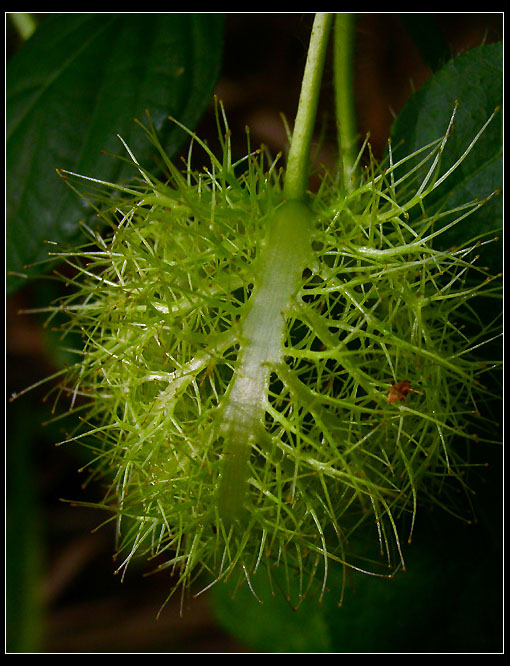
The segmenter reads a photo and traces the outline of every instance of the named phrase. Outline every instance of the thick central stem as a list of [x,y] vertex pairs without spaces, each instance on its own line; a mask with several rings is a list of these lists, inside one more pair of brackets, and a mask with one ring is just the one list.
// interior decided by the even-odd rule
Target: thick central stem
[[224,464],[218,499],[219,513],[226,525],[238,518],[242,512],[247,482],[249,457],[252,448],[264,434],[264,419],[271,371],[281,360],[283,355],[285,326],[292,300],[302,283],[302,275],[311,258],[312,215],[305,202],[308,183],[310,151],[327,44],[332,18],[332,14],[318,13],[314,20],[293,134],[288,159],[283,193],[286,201],[270,219],[267,237],[254,278],[255,288],[250,300],[250,308],[242,325],[242,337],[239,364],[226,397],[221,430],[224,440]]
[[245,493],[249,455],[252,447],[262,435],[264,417],[271,369],[282,360],[285,324],[293,297],[302,284],[302,273],[311,258],[311,214],[306,205],[294,201],[286,203],[277,210],[270,222],[269,231],[255,278],[255,288],[250,301],[251,305],[242,326],[242,349],[238,367],[228,394],[223,416],[224,465],[219,498],[220,515],[227,523],[238,517],[241,511]]

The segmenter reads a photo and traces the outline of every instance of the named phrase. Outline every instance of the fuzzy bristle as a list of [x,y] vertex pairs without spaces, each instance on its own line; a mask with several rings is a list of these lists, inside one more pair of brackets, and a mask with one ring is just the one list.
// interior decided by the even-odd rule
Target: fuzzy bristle
[[[278,567],[297,575],[297,598],[302,599],[316,578],[323,593],[330,561],[365,569],[350,552],[349,543],[359,526],[373,520],[382,568],[402,565],[400,521],[407,515],[406,541],[422,501],[448,506],[451,481],[465,487],[462,443],[483,441],[483,381],[492,364],[476,354],[498,329],[478,317],[474,299],[499,296],[499,282],[476,264],[477,242],[446,251],[434,248],[437,236],[483,204],[475,201],[448,213],[427,212],[427,196],[438,180],[435,164],[447,137],[414,156],[430,162],[426,176],[413,186],[418,166],[405,173],[406,160],[382,170],[372,163],[366,180],[346,197],[329,178],[307,204],[311,223],[288,228],[296,237],[270,235],[274,212],[285,209],[278,168],[257,151],[233,165],[228,130],[223,139],[225,154],[218,159],[194,136],[212,162],[202,173],[178,172],[168,159],[169,181],[164,183],[140,169],[140,182],[128,188],[65,174],[71,184],[88,183],[108,231],[90,233],[91,248],[55,252],[75,269],[70,294],[50,310],[70,316],[63,334],[79,333],[84,346],[59,389],[72,395],[72,409],[85,409],[86,415],[68,439],[86,443],[93,459],[93,474],[109,479],[103,507],[118,515],[119,570],[123,570],[134,555],[161,556],[185,587],[203,572],[214,582],[235,575],[248,582],[259,566]],[[408,212],[421,207],[421,218],[410,226]],[[150,124],[145,132],[165,157]],[[244,512],[229,510],[239,500]]]

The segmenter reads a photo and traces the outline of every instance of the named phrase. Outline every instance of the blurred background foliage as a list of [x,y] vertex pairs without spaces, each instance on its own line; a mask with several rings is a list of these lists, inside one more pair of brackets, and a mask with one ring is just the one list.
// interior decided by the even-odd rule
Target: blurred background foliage
[[[338,595],[328,595],[321,606],[308,601],[297,614],[282,601],[268,596],[260,606],[245,589],[237,593],[233,603],[226,587],[186,602],[184,617],[179,616],[180,598],[172,599],[157,621],[156,617],[169,585],[167,574],[149,575],[154,565],[141,562],[132,565],[122,583],[113,573],[114,524],[107,523],[97,530],[104,517],[92,509],[71,506],[61,500],[100,500],[100,487],[82,487],[86,475],[77,470],[87,461],[79,447],[54,447],[65,432],[65,421],[53,420],[51,399],[43,400],[48,389],[40,388],[7,406],[7,526],[6,533],[7,651],[69,653],[120,652],[499,652],[502,646],[501,461],[498,450],[488,454],[490,466],[475,477],[477,524],[467,525],[446,514],[427,516],[412,546],[406,549],[408,572],[391,583],[355,575],[349,576],[343,607],[337,607]],[[362,136],[369,132],[374,154],[382,156],[394,119],[409,98],[449,56],[462,54],[481,44],[502,40],[502,13],[358,14],[356,31],[355,78],[358,127]],[[238,13],[224,16],[222,65],[213,91],[225,103],[236,153],[245,154],[245,126],[249,126],[252,146],[264,143],[275,154],[286,149],[286,136],[280,113],[292,122],[296,109],[313,14],[292,13]],[[66,362],[55,332],[43,326],[44,317],[20,315],[20,310],[45,306],[58,294],[59,285],[51,281],[36,281],[14,291],[6,303],[7,396],[54,372]],[[326,70],[318,121],[324,128],[318,160],[333,167],[336,157],[336,131],[332,123],[334,109],[331,76]],[[196,132],[214,147],[217,133],[212,103],[202,114]],[[6,20],[6,50],[8,62],[22,46],[21,34]],[[48,20],[47,14],[34,15],[37,22]]]

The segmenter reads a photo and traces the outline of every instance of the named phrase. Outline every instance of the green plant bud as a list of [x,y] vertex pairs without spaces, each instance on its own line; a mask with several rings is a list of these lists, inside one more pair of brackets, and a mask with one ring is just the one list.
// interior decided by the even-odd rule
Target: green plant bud
[[[84,346],[58,389],[72,396],[71,410],[85,411],[80,427],[66,440],[84,442],[91,451],[92,476],[109,482],[102,507],[117,516],[119,571],[123,571],[135,554],[159,558],[185,588],[203,573],[206,586],[233,576],[248,582],[259,567],[282,569],[296,604],[318,580],[320,594],[325,591],[331,562],[387,575],[389,567],[402,566],[401,533],[410,539],[419,506],[430,501],[457,510],[450,498],[465,488],[466,444],[490,439],[480,418],[486,394],[483,377],[494,365],[476,354],[497,333],[476,314],[481,297],[499,298],[498,283],[476,264],[478,240],[448,251],[434,249],[435,237],[484,204],[471,202],[450,211],[427,212],[427,194],[434,189],[435,166],[446,138],[416,153],[418,166],[405,173],[407,160],[380,170],[373,162],[364,181],[347,196],[329,176],[306,203],[284,200],[277,163],[266,164],[264,153],[252,153],[233,165],[227,131],[221,160],[206,150],[212,164],[199,175],[188,168],[182,175],[166,160],[171,178],[164,183],[142,170],[140,182],[129,188],[83,179],[95,188],[82,196],[94,197],[110,231],[100,235],[90,232],[92,247],[58,253],[76,268],[69,295],[51,310],[70,315],[64,334],[79,333]],[[378,562],[371,551],[355,553],[350,544],[361,525],[372,524]],[[409,226],[409,209],[422,209],[421,219]],[[431,166],[424,179],[414,182],[427,159]],[[157,138],[150,127],[146,131],[159,150]],[[391,176],[399,170],[398,194]]]

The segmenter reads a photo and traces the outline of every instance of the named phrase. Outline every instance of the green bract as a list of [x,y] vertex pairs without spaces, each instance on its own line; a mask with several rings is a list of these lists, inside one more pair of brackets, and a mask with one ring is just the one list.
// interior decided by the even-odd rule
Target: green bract
[[[96,202],[110,233],[90,232],[91,247],[56,252],[76,269],[70,281],[70,294],[50,310],[70,316],[63,333],[79,332],[84,345],[58,389],[71,395],[71,409],[82,413],[81,426],[67,441],[79,440],[91,448],[93,475],[109,481],[103,507],[117,516],[119,570],[124,570],[134,555],[161,556],[184,590],[203,572],[206,586],[234,575],[247,582],[259,567],[281,568],[298,604],[317,579],[322,594],[331,561],[388,575],[388,566],[402,566],[400,524],[409,540],[420,500],[442,503],[455,512],[448,495],[452,479],[464,490],[465,443],[482,441],[486,429],[479,413],[486,394],[483,376],[492,365],[475,354],[493,335],[491,326],[477,316],[476,296],[498,296],[498,285],[475,260],[481,239],[447,251],[434,250],[435,237],[484,204],[479,201],[429,216],[426,197],[438,185],[437,166],[447,136],[411,156],[418,165],[405,174],[406,159],[381,169],[372,161],[360,186],[346,196],[332,177],[325,176],[320,190],[305,202],[284,202],[280,169],[259,150],[232,164],[228,128],[223,139],[224,154],[217,158],[196,138],[211,162],[204,172],[178,171],[165,156],[150,125],[145,131],[165,160],[169,176],[166,183],[141,170],[139,182],[129,188],[84,178],[92,187],[83,196]],[[368,562],[373,552],[351,553],[350,536],[366,521],[374,521],[374,541],[381,553],[380,562]],[[410,209],[423,211],[417,223],[407,224]],[[425,163],[431,165],[424,179],[414,182]]]

